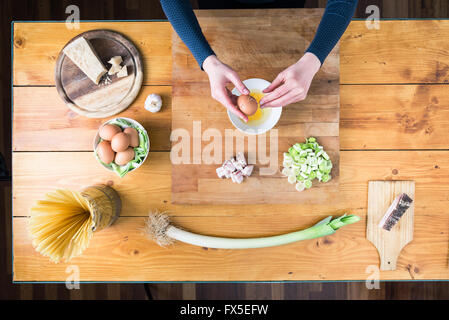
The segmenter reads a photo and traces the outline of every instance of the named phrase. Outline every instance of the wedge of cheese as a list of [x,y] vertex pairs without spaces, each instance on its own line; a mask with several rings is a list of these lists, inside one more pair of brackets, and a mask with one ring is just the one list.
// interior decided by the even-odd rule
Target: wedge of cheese
[[124,77],[128,76],[127,66],[125,66],[127,65],[123,66],[119,72],[117,73],[117,77],[121,78]]
[[98,85],[100,81],[102,76],[108,72],[91,45],[87,39],[80,37],[74,41],[64,48],[63,52],[96,84]]

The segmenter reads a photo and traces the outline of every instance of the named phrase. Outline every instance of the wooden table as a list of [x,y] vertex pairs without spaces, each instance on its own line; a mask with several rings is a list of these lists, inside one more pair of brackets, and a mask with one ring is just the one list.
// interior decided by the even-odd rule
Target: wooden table
[[[447,84],[449,80],[449,43],[444,39],[449,31],[449,21],[381,21],[381,30],[367,30],[364,21],[353,21],[342,38],[340,47],[341,151],[340,196],[327,204],[313,205],[250,205],[226,206],[172,205],[170,200],[171,182],[171,165],[169,160],[171,111],[171,28],[168,22],[81,22],[81,30],[66,30],[64,23],[14,23],[14,44],[13,203],[14,281],[65,281],[67,265],[79,266],[81,281],[281,281],[304,280],[364,280],[368,277],[367,266],[379,264],[377,250],[365,239],[368,180],[416,180],[415,227],[414,241],[406,247],[399,258],[397,270],[379,273],[382,280],[449,279],[448,258],[449,232],[449,97]],[[55,59],[65,43],[80,32],[99,28],[107,28],[124,33],[136,44],[144,57],[145,67],[144,87],[136,102],[121,115],[139,120],[149,130],[153,150],[143,168],[121,179],[101,168],[93,157],[91,144],[93,135],[102,121],[83,118],[68,110],[57,95],[53,77]],[[26,230],[28,208],[47,192],[60,187],[76,190],[94,183],[109,183],[121,193],[124,204],[122,215],[114,226],[95,235],[85,253],[68,264],[54,264],[34,251]],[[244,250],[212,250],[181,244],[168,248],[161,248],[149,241],[139,232],[149,211],[155,209],[168,210],[174,222],[191,231],[214,235],[240,237],[271,235],[304,228],[327,216],[350,212],[363,217],[359,223],[347,227],[328,237],[275,248]],[[148,93],[161,93],[164,100],[163,112],[151,114],[143,110],[143,102]],[[227,12],[214,11],[217,16]]]

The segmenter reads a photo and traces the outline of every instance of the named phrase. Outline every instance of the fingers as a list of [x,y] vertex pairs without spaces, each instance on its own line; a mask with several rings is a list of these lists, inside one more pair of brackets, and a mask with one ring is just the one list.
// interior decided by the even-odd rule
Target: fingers
[[236,115],[246,123],[247,121],[248,123],[248,117],[243,113],[241,111],[238,107],[232,105],[228,107],[227,107],[230,111]]
[[260,100],[260,104],[263,109],[264,105],[283,96],[289,92],[290,91],[290,87],[286,84],[283,84],[275,89],[275,90],[267,94]]
[[246,95],[250,93],[249,91],[240,79],[237,73],[235,72],[231,72],[228,77],[229,79],[235,86],[239,91],[242,94]]
[[272,91],[280,85],[283,81],[283,76],[281,72],[273,81],[268,87],[263,90],[264,93],[267,93]]
[[226,89],[227,93],[230,98],[233,105],[237,106],[238,96],[237,96],[233,94],[232,93],[227,87]]
[[299,93],[292,91],[291,91],[279,98],[271,101],[260,107],[262,108],[279,107],[283,107],[288,105],[305,99],[305,95],[303,93]]
[[213,98],[219,102],[233,113],[236,115],[245,122],[248,122],[248,119],[246,115],[235,105],[236,99],[233,100],[231,97],[232,95],[227,88],[222,88],[224,89],[216,90],[214,91]]

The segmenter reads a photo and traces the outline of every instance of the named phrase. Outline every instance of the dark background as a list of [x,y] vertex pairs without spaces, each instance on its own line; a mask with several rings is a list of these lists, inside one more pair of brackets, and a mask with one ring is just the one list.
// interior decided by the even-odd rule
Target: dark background
[[[82,20],[121,19],[166,19],[158,0],[2,0],[0,4],[1,25],[0,40],[3,50],[0,59],[0,182],[0,299],[188,299],[449,299],[449,282],[391,282],[381,283],[381,290],[367,290],[364,283],[345,282],[331,283],[295,283],[253,284],[231,283],[209,284],[81,284],[80,290],[67,290],[64,284],[12,284],[11,245],[12,234],[11,229],[11,183],[9,175],[11,170],[11,20],[66,20],[65,8],[69,5],[79,5]],[[360,0],[355,18],[366,18],[365,8],[372,3],[380,8],[382,18],[448,18],[449,0]],[[305,0],[305,8],[325,7],[327,0]],[[191,0],[193,7],[198,9],[198,1]]]

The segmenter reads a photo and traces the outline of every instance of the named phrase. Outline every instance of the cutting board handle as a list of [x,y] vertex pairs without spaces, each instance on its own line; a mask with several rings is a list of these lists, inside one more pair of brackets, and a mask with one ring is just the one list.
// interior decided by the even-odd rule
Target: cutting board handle
[[[385,271],[396,270],[397,262],[399,256],[402,250],[410,241],[403,243],[399,246],[400,245],[391,245],[391,242],[383,243],[378,243],[384,245],[381,249],[374,242],[370,240],[378,251],[380,260],[380,270]],[[389,231],[383,230],[380,232],[387,232]]]

